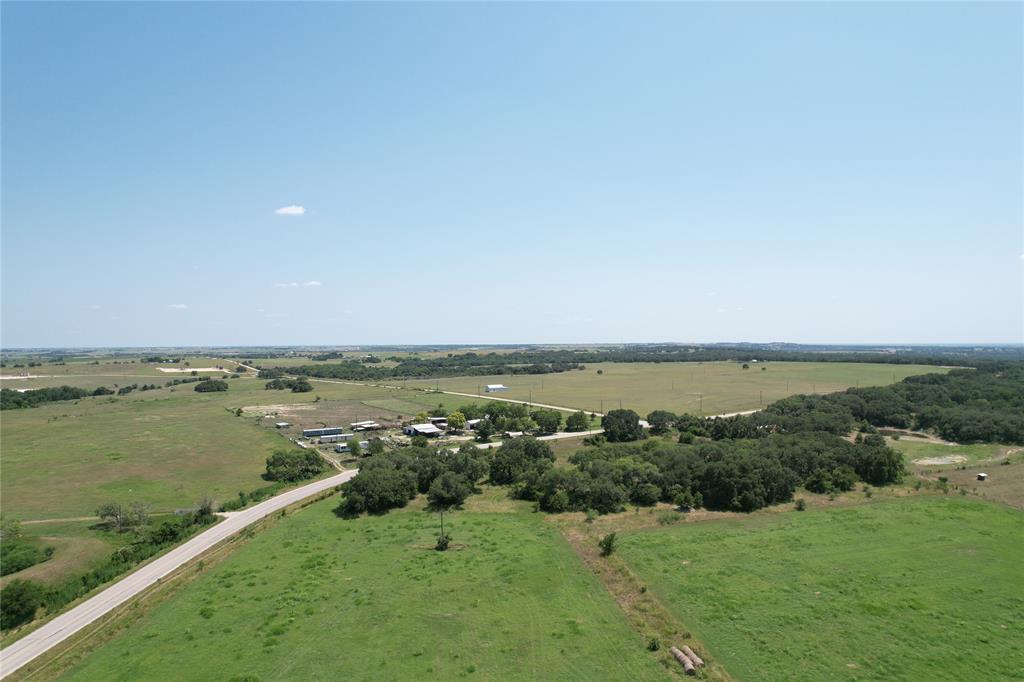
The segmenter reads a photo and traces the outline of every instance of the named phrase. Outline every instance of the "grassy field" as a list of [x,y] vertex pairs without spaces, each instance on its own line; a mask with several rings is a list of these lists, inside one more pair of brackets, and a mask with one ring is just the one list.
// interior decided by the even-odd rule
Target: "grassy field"
[[294,680],[299,679],[390,680],[411,679],[549,679],[554,680],[665,679],[664,669],[645,648],[643,638],[629,629],[616,605],[557,532],[539,516],[526,513],[459,512],[445,517],[459,549],[441,553],[432,550],[438,517],[414,508],[346,522],[332,515],[333,499],[312,506],[262,533],[167,602],[163,602],[126,633],[96,651],[65,676],[69,680],[222,679]]
[[887,439],[889,445],[904,454],[905,460],[909,466],[919,460],[929,460],[954,459],[964,463],[972,463],[994,459],[1008,452],[1017,449],[1010,446],[986,443],[961,445],[946,444],[941,442],[915,440],[911,438],[903,437],[897,440]]
[[654,409],[667,409],[678,413],[715,414],[756,409],[773,401],[797,393],[828,393],[854,386],[885,385],[916,374],[947,371],[936,367],[908,365],[837,363],[755,363],[745,371],[739,363],[604,363],[586,366],[586,370],[544,375],[516,375],[410,380],[407,385],[477,394],[488,383],[503,383],[511,389],[498,396],[594,411],[606,411],[621,406],[645,415]]
[[1024,515],[1006,507],[959,496],[902,499],[855,506],[697,523],[626,535],[622,540],[620,554],[679,618],[683,620],[737,679],[816,680],[904,679],[909,680],[1018,679],[1024,669],[1023,623],[1024,548],[1020,541]]

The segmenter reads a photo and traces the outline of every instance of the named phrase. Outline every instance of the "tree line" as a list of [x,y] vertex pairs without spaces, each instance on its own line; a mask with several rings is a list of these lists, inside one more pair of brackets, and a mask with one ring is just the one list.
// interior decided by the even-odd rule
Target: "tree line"
[[768,434],[819,431],[844,435],[858,425],[929,430],[948,440],[961,443],[992,442],[1015,444],[1024,443],[1024,363],[983,365],[975,369],[953,370],[945,374],[929,374],[909,377],[898,383],[883,387],[857,388],[825,395],[796,395],[774,402],[762,411],[753,414],[722,419],[702,419],[683,415],[673,423],[680,430],[715,440],[762,437]]
[[1016,348],[995,348],[982,352],[965,348],[926,347],[906,349],[899,352],[885,352],[874,349],[831,349],[827,347],[794,347],[782,349],[751,344],[705,346],[643,345],[609,349],[578,350],[562,349],[535,349],[503,353],[450,353],[445,357],[428,358],[410,357],[391,357],[397,364],[392,367],[373,367],[355,359],[331,364],[325,361],[341,355],[336,353],[327,353],[316,356],[318,363],[290,368],[291,373],[304,376],[361,381],[376,381],[400,378],[426,378],[460,376],[543,374],[585,369],[586,364],[607,362],[616,363],[711,362],[717,361],[754,362],[826,362],[979,366],[1004,364],[1024,358],[1024,352]]

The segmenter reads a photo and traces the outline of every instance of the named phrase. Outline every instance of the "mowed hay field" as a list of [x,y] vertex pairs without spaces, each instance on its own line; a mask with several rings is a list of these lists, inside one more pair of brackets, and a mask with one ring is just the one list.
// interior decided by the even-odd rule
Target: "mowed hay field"
[[645,648],[644,638],[630,630],[616,604],[556,531],[535,514],[459,512],[445,516],[446,527],[461,546],[443,553],[432,550],[439,517],[414,507],[375,517],[343,521],[332,514],[337,498],[310,506],[261,533],[145,616],[125,633],[88,656],[64,677],[73,680],[208,679],[335,680],[483,679],[488,680],[665,680],[665,670]]
[[918,374],[948,371],[942,368],[931,366],[854,363],[833,363],[787,362],[753,363],[745,371],[740,363],[716,362],[712,363],[603,363],[586,366],[585,370],[543,375],[510,375],[412,380],[405,385],[477,394],[487,384],[502,383],[511,389],[496,396],[593,411],[610,410],[620,406],[634,410],[643,415],[658,408],[680,413],[700,414],[710,415],[757,409],[775,400],[798,393],[825,393],[843,390],[849,387],[884,385]]
[[737,679],[766,680],[1009,680],[1024,675],[1024,546],[1021,542],[1024,514],[1004,506],[957,496],[914,498],[811,511],[761,515],[735,520],[712,521],[623,536],[620,554],[660,598]]

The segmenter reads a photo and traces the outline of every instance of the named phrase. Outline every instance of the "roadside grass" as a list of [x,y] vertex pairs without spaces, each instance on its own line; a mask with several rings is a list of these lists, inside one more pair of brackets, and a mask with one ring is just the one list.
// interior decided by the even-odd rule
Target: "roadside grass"
[[587,365],[585,370],[543,375],[504,375],[414,380],[405,383],[410,387],[437,387],[446,390],[475,394],[487,383],[504,383],[510,390],[498,396],[592,411],[607,411],[621,406],[645,415],[657,408],[681,413],[699,414],[702,403],[704,415],[753,410],[789,395],[800,393],[828,393],[854,386],[885,385],[916,374],[946,372],[943,368],[930,366],[853,363],[774,362],[753,364],[745,371],[740,363],[724,362],[701,363],[603,363]]
[[332,514],[336,498],[313,505],[259,534],[225,560],[139,620],[137,625],[86,658],[65,677],[72,680],[209,679],[212,671],[224,679],[248,675],[261,680],[310,679],[576,679],[664,679],[664,673],[639,634],[631,631],[613,602],[556,531],[537,514],[452,512],[444,519],[457,548],[441,553],[433,550],[438,518],[414,506],[382,516],[343,521]]
[[961,496],[918,496],[863,504],[684,524],[623,535],[618,553],[681,621],[685,622],[724,667],[739,679],[804,680],[895,679],[1012,679],[1024,668],[1024,649],[1020,648],[1024,575],[1024,548],[1019,541],[1023,518],[1016,510]]

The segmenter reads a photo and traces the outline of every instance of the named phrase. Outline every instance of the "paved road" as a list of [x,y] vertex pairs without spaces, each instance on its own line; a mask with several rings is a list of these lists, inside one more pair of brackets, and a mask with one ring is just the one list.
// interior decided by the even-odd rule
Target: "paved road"
[[358,471],[352,470],[296,488],[229,516],[219,523],[146,565],[65,613],[59,616],[0,651],[0,679],[9,675],[34,659],[156,583],[183,565],[244,528],[274,512],[340,484],[354,477]]

